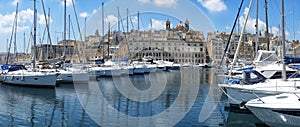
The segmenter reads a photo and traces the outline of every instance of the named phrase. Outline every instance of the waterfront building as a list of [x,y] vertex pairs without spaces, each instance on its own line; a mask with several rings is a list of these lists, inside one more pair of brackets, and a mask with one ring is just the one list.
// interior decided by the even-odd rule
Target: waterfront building
[[[194,31],[190,30],[190,31],[185,33],[181,31],[171,30],[157,30],[155,31],[133,31],[128,35],[129,45],[129,49],[132,53],[134,57],[140,57],[149,56],[156,60],[160,60],[173,61],[179,63],[204,63],[206,59],[206,55],[205,50],[206,52],[204,37],[202,32],[198,31]],[[180,25],[177,29],[182,29]]]
[[[64,45],[64,41],[59,41],[57,45],[43,44],[36,45],[38,46],[36,47],[37,53],[37,61],[45,61],[54,62],[59,60],[63,60]],[[65,60],[69,60],[74,63],[80,63],[84,61],[83,54],[83,42],[74,40],[66,40],[66,41]],[[31,56],[33,53],[33,48],[31,51]]]
[[[89,60],[95,60],[104,58],[115,59],[131,58],[133,59],[140,60],[144,57],[150,57],[156,60],[160,60],[173,61],[179,63],[204,63],[206,60],[206,53],[205,42],[203,32],[199,31],[191,30],[190,31],[188,18],[184,24],[180,21],[176,28],[171,28],[171,23],[168,19],[166,22],[166,30],[142,31],[132,30],[127,33],[118,32],[114,31],[109,33],[105,35],[103,39],[103,43],[101,43],[102,37],[98,34],[97,30],[94,35],[86,36],[86,49],[87,54]],[[108,52],[111,55],[107,56]],[[107,44],[111,45],[109,48]]]

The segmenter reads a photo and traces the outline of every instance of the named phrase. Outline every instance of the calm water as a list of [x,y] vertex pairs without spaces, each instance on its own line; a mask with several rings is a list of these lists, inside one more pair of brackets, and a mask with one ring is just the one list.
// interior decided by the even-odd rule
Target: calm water
[[160,72],[143,75],[139,75],[110,78],[100,78],[93,80],[86,84],[59,84],[55,89],[47,88],[33,88],[19,87],[2,84],[0,86],[0,127],[9,126],[73,126],[125,126],[220,126],[237,127],[244,126],[252,127],[259,126],[265,126],[253,115],[248,112],[230,110],[225,106],[227,98],[221,94],[217,86],[217,79],[212,69],[186,68],[181,71],[173,72]]

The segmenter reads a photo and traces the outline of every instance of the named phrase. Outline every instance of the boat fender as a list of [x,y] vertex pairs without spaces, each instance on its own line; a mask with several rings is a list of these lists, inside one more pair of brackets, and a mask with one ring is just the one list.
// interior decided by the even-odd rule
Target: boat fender
[[11,76],[11,80],[13,80],[14,76]]

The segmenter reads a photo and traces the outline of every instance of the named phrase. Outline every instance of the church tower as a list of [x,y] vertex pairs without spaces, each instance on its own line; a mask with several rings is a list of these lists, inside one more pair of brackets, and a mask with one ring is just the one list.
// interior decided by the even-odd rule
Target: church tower
[[166,30],[170,30],[170,25],[171,23],[169,19],[167,19],[166,24]]

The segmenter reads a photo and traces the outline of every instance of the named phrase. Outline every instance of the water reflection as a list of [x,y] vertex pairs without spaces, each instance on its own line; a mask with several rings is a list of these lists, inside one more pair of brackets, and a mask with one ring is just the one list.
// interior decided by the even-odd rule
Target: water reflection
[[269,127],[263,123],[254,115],[249,111],[247,111],[236,109],[228,109],[228,115],[227,120],[225,124],[228,127],[242,127],[240,126],[247,127]]
[[[160,73],[152,73],[148,75],[138,76],[128,79],[123,79],[123,77],[106,78],[102,78],[94,82],[90,82],[88,86],[76,85],[75,87],[81,102],[90,116],[98,123],[104,126],[173,126],[189,112],[197,97],[199,88],[199,68],[184,68],[181,72],[167,73],[162,72]],[[165,82],[166,84],[162,92],[153,101],[152,99],[160,89],[161,82]],[[131,88],[131,84],[135,86],[139,85],[139,90],[145,90],[145,95],[136,89]],[[120,92],[120,89],[114,87],[121,87],[123,91],[129,91],[126,96]],[[160,80],[160,77],[167,77],[163,80]],[[132,92],[132,90],[136,91],[138,92]],[[123,82],[125,81],[131,81],[129,82]],[[156,86],[158,87],[151,87]],[[148,100],[150,101],[143,101]]]
[[[264,126],[254,115],[225,109],[227,102],[227,97],[221,94],[217,87],[218,81],[213,69],[183,68],[183,71],[173,72],[162,72],[152,73],[145,75],[139,75],[110,78],[100,78],[97,80],[92,80],[88,83],[84,84],[60,84],[54,89],[20,87],[7,85],[0,85],[0,126],[76,126],[111,126],[210,126],[247,126],[251,127],[258,126]],[[211,112],[204,121],[199,121],[199,115],[203,109]],[[137,95],[132,91],[143,91]]]
[[2,122],[0,122],[0,126],[45,126],[50,126],[53,121],[53,111],[54,107],[53,103],[55,99],[55,89],[47,88],[43,89],[39,88],[33,88],[21,87],[5,85],[0,85],[0,104],[1,102],[0,109],[0,113],[1,115],[0,119]]
[[42,88],[10,86],[11,85],[1,84],[0,87],[0,126],[63,126],[99,126],[94,122],[92,121],[84,111],[81,106],[78,100],[74,89],[73,84],[62,84],[58,87],[54,89],[52,88]]

